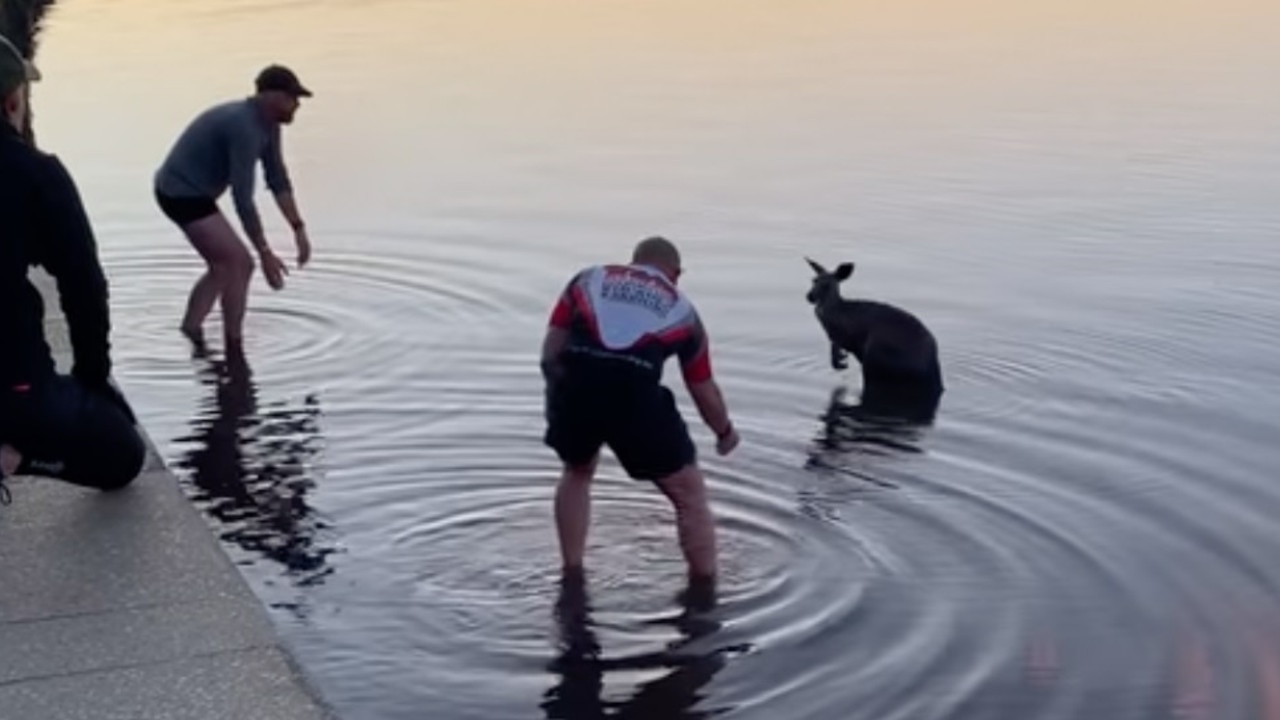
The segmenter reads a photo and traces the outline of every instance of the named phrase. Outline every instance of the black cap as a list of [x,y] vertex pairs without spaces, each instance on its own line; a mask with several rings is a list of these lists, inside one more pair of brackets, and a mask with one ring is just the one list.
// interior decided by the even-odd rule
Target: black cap
[[2,35],[0,35],[0,95],[7,95],[15,89],[26,83],[41,80],[39,71],[29,61],[24,58],[15,45]]
[[263,69],[258,75],[255,81],[256,88],[258,92],[274,90],[281,91],[297,97],[312,97],[312,92],[303,86],[294,72],[286,67],[277,64],[273,64]]

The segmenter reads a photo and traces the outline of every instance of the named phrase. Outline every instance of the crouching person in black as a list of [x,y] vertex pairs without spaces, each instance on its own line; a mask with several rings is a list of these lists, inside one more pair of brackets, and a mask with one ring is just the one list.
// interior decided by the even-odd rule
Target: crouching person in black
[[[40,76],[7,39],[0,37],[0,206],[0,501],[8,501],[3,479],[16,474],[50,477],[83,486],[109,490],[125,487],[139,475],[145,459],[145,446],[127,402],[109,382],[110,362],[108,286],[97,256],[96,242],[76,187],[61,161],[30,146],[20,135],[28,109],[29,83]],[[29,268],[42,265],[56,281],[60,304],[67,321],[73,353],[73,367],[70,377],[58,374],[44,331],[44,302],[28,276]]]

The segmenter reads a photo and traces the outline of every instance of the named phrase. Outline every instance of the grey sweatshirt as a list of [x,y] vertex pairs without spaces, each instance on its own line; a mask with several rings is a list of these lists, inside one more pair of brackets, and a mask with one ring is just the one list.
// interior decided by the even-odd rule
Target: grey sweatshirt
[[266,185],[276,194],[293,190],[282,156],[280,126],[265,118],[252,98],[219,104],[202,112],[184,130],[154,176],[155,189],[162,194],[183,198],[201,197],[217,200],[230,186],[235,207],[245,231],[251,239],[261,235],[262,225],[253,199],[256,161],[262,161]]

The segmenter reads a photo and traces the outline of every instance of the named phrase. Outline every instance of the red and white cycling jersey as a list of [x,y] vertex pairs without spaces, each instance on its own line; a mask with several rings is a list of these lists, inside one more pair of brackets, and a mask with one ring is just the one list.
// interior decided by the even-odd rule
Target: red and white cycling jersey
[[576,274],[562,293],[551,315],[550,324],[571,332],[567,350],[631,362],[651,371],[659,379],[664,361],[672,355],[678,355],[686,380],[699,383],[712,376],[707,337],[697,312],[690,300],[658,269],[643,265],[602,265],[587,268]]

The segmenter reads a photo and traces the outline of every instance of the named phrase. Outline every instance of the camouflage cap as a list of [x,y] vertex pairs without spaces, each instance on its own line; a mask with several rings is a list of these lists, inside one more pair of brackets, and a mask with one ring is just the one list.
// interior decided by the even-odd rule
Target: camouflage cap
[[35,66],[24,58],[15,45],[6,38],[0,34],[0,95],[7,95],[23,84],[39,80],[41,76]]

